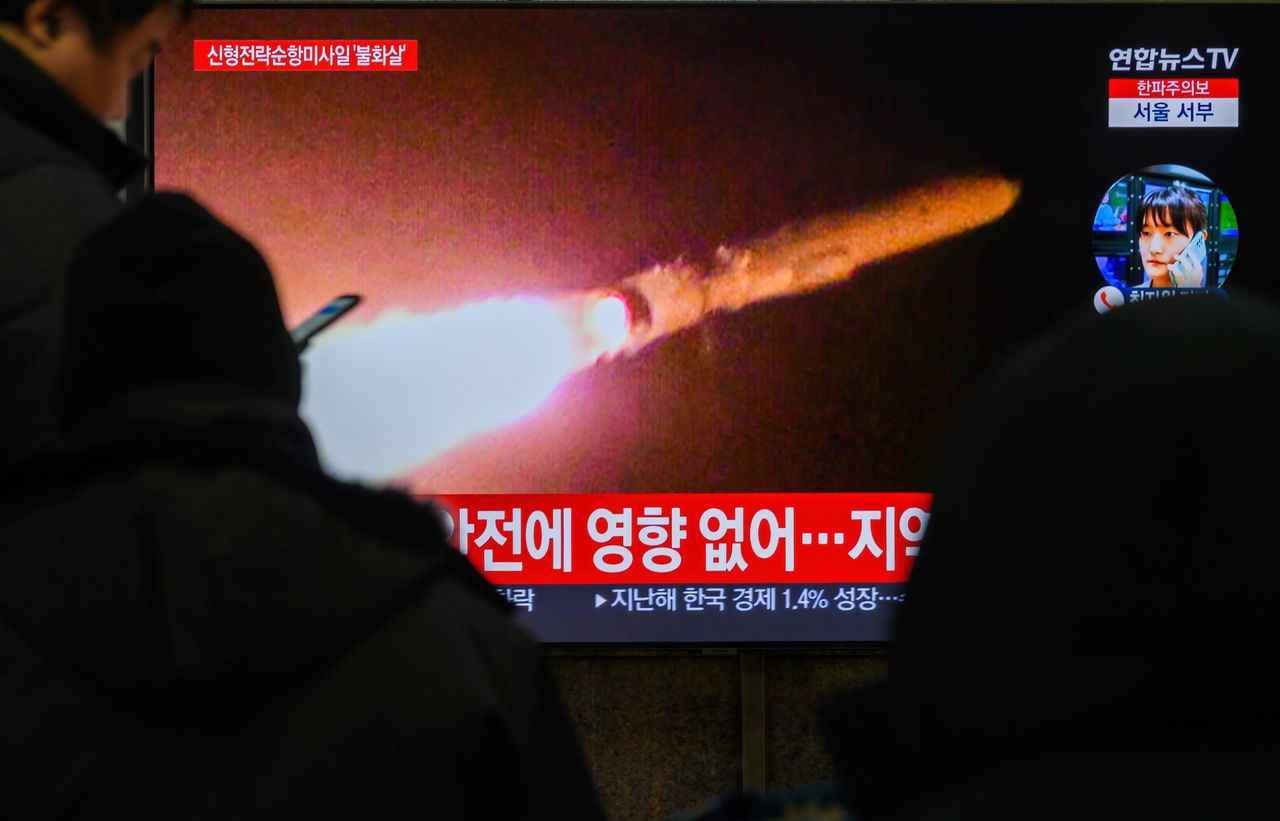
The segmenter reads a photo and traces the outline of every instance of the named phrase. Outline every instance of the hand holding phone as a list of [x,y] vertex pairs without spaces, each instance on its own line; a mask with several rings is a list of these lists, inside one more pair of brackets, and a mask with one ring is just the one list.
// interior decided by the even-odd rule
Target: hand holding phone
[[357,305],[362,300],[359,295],[347,294],[336,297],[297,326],[290,332],[298,352],[302,352],[317,333],[326,328]]
[[1197,231],[1189,243],[1169,267],[1170,275],[1174,287],[1203,288],[1205,283],[1205,262],[1207,258],[1207,252],[1204,231]]

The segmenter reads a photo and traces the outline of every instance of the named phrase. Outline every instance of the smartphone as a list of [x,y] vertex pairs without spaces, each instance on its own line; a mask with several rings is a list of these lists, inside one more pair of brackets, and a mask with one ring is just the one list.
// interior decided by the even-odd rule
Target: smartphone
[[289,332],[299,353],[306,348],[313,337],[355,307],[361,300],[360,295],[350,294],[344,294],[333,299]]
[[1188,282],[1188,276],[1180,258],[1170,266],[1171,276],[1176,287],[1204,287],[1205,282],[1203,278],[1206,272],[1206,264],[1207,254],[1204,231],[1197,231],[1190,242],[1179,256],[1183,258],[1189,258],[1194,257],[1199,263],[1201,278],[1199,282]]

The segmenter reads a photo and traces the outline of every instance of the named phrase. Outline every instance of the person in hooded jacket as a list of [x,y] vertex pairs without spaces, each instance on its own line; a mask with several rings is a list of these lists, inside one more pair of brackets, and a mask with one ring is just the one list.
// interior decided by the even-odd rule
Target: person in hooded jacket
[[1280,554],[1273,543],[1275,471],[1279,463],[1280,309],[1234,292],[1230,299],[1209,295],[1141,303],[1067,322],[1012,359],[981,393],[938,471],[933,512],[896,626],[889,675],[883,683],[840,700],[826,715],[830,743],[856,816],[867,819],[983,819],[1273,819],[1280,796],[1274,768],[1280,759],[1279,674],[1270,656],[1280,621],[1273,594]]
[[254,248],[185,195],[146,196],[88,238],[70,265],[64,350],[54,396],[68,435],[63,451],[6,472],[0,497],[0,818],[343,818],[596,818],[602,815],[588,771],[538,647],[512,620],[509,606],[448,543],[436,509],[394,491],[377,491],[333,480],[320,471],[311,437],[297,415],[301,371],[266,264]]

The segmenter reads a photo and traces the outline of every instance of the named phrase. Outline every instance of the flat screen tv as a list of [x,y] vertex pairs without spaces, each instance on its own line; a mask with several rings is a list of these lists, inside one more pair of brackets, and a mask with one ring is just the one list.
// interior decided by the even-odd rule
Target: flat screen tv
[[[207,3],[156,61],[133,129],[154,159],[153,187],[188,190],[255,242],[271,263],[289,324],[297,325],[342,293],[362,301],[307,345],[304,414],[333,473],[436,499],[453,541],[509,599],[540,640],[555,645],[873,645],[886,640],[929,519],[932,463],[985,372],[1047,324],[1072,313],[1126,310],[1147,299],[1228,297],[1233,289],[1275,290],[1265,246],[1280,200],[1274,155],[1279,8],[1264,5],[822,4],[247,6]],[[1140,220],[1147,198],[1165,190],[1197,201],[1180,225]],[[1123,504],[1134,489],[1099,486],[1098,504]],[[1116,367],[1142,368],[1143,351],[1116,351]],[[1198,233],[1196,265],[1177,258]],[[1116,419],[1115,437],[1140,421]]]

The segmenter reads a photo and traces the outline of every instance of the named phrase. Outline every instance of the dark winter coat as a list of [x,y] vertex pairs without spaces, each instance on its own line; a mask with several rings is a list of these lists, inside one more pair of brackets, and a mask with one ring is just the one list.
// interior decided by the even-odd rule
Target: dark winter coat
[[1235,293],[1228,299],[1204,296],[1137,304],[1071,321],[1011,360],[979,396],[938,474],[933,514],[907,590],[887,681],[846,701],[830,717],[832,748],[842,766],[850,799],[865,819],[1012,821],[1016,819],[1258,819],[1274,817],[1279,791],[1273,771],[1280,758],[1280,677],[1271,655],[1280,621],[1273,591],[1280,565],[1275,543],[1275,492],[1280,443],[1274,428],[1280,415],[1280,310]]
[[8,477],[0,515],[0,812],[6,818],[592,818],[600,814],[576,741],[537,647],[512,621],[505,603],[446,542],[434,510],[396,493],[374,491],[329,480],[309,463],[310,440],[292,413],[268,402],[219,390],[185,387],[138,393],[113,403],[83,427],[76,456]]
[[118,191],[143,167],[144,161],[62,87],[5,41],[0,41],[0,383],[0,464],[27,455],[55,441],[58,432],[51,413],[53,373],[62,326],[62,302],[67,264],[77,243],[119,211]]
[[297,415],[301,372],[265,262],[251,245],[186,196],[152,194],[82,241],[67,272],[66,327],[53,393],[56,415],[66,429],[60,446],[0,472],[0,818],[191,819],[595,818],[600,813],[584,762],[539,650],[492,588],[446,541],[438,511],[399,493],[340,483],[321,472],[311,436]]

